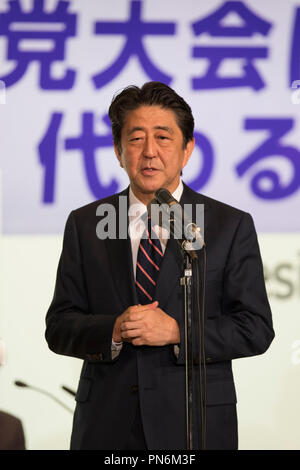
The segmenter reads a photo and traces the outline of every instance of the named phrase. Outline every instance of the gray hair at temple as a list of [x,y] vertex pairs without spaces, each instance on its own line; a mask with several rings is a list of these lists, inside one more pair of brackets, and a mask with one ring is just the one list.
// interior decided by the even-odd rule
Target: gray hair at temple
[[193,140],[194,126],[194,120],[190,106],[186,103],[184,99],[180,96],[170,87],[160,82],[151,81],[146,83],[140,88],[134,85],[129,86],[124,89],[118,94],[114,96],[109,109],[109,117],[111,121],[113,138],[114,143],[121,154],[121,134],[127,112],[135,110],[142,106],[156,106],[173,111],[178,125],[181,130],[183,137],[183,148],[185,148],[188,142]]

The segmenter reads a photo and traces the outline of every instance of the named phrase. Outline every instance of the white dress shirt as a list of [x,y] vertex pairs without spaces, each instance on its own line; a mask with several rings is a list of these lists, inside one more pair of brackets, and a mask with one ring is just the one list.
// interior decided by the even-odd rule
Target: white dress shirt
[[[134,194],[130,186],[129,195],[129,207],[128,211],[129,221],[129,235],[131,240],[132,258],[134,274],[134,280],[136,275],[136,269],[137,257],[140,240],[144,232],[147,227],[143,219],[143,215],[147,213],[147,206],[138,199]],[[169,231],[166,229],[155,225],[153,228],[154,231],[159,238],[162,248],[164,254],[166,247],[169,236]],[[178,186],[172,195],[178,202],[182,196],[183,188],[183,184],[181,180]]]

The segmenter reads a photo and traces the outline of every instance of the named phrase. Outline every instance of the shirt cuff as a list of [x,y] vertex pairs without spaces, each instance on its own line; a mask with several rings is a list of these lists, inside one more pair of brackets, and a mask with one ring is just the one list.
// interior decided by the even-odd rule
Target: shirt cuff
[[115,359],[119,354],[122,348],[123,344],[123,342],[115,342],[113,339],[112,342],[111,347],[112,359]]

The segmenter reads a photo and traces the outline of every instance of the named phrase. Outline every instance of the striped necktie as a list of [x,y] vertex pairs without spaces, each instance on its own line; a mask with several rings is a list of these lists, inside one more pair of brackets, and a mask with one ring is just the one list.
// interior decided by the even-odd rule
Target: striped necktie
[[154,295],[156,286],[156,282],[158,277],[160,264],[163,257],[162,247],[159,239],[151,226],[151,220],[148,216],[148,225],[141,239],[138,250],[136,270],[136,287],[139,303],[143,305],[154,301]]

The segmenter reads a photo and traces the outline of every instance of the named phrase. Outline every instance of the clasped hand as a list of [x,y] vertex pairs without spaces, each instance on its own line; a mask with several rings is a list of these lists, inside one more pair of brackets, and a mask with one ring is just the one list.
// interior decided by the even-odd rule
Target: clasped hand
[[134,345],[138,346],[142,345],[157,346],[162,346],[168,344],[180,344],[180,333],[177,321],[158,307],[158,302],[156,301],[150,304],[144,305],[139,305],[131,306],[122,313],[117,319],[114,326],[113,335],[113,340],[117,342],[124,341],[130,342]]

